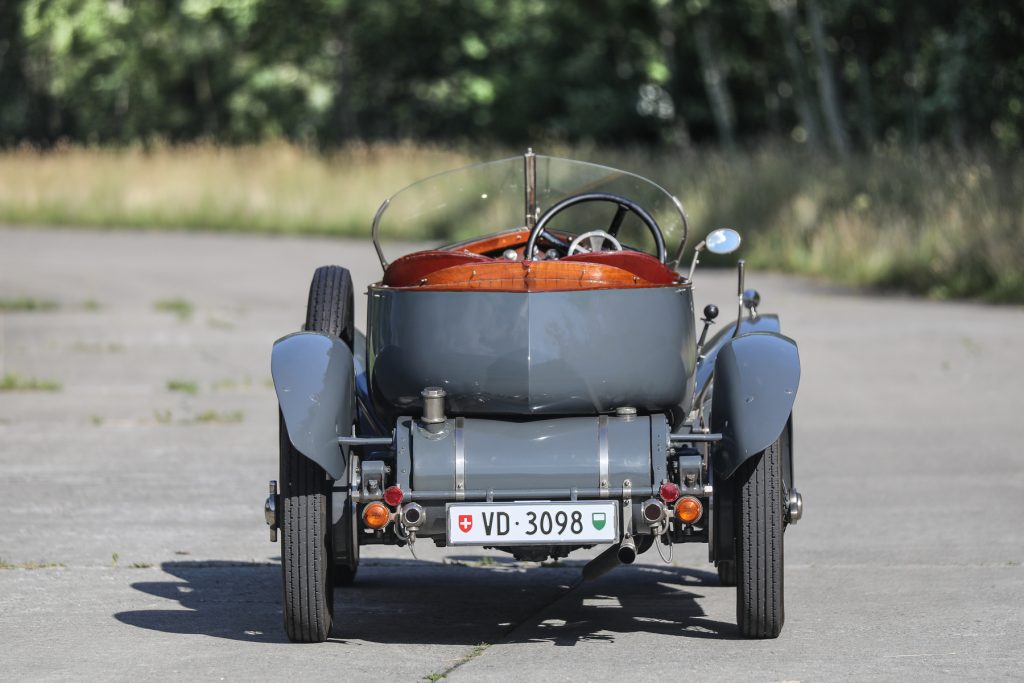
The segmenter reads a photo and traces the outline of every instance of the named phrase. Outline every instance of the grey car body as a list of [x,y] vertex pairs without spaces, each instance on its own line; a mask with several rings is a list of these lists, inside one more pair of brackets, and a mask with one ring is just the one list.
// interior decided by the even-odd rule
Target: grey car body
[[[386,201],[374,222],[374,238],[386,276],[369,288],[366,333],[355,333],[349,343],[321,330],[288,334],[274,344],[271,366],[285,434],[297,453],[315,463],[329,477],[335,560],[351,562],[359,544],[432,542],[442,547],[451,541],[451,505],[475,502],[491,505],[611,500],[621,503],[613,545],[587,568],[596,575],[649,549],[653,543],[705,542],[712,562],[731,563],[736,557],[728,481],[749,461],[782,442],[786,523],[797,521],[803,506],[792,480],[791,415],[801,375],[797,344],[782,334],[778,316],[759,314],[755,303],[709,341],[695,316],[690,278],[677,272],[686,236],[685,214],[676,200],[649,181],[615,171],[612,188],[661,190],[651,211],[619,193],[555,192],[555,179],[540,190],[538,163],[560,182],[569,175],[556,160],[530,154],[475,173],[501,176],[526,205],[509,227],[532,235],[526,247],[499,231],[497,241],[466,242],[388,263],[377,234],[387,210],[398,206],[402,192]],[[549,217],[590,200],[619,206],[610,228],[583,233],[583,249],[574,232],[544,227]],[[491,544],[528,561],[560,556],[593,544],[547,539],[541,543],[503,543],[496,537]],[[659,259],[627,245],[619,226],[632,205],[642,221],[632,240],[645,243],[644,230],[656,231]],[[684,522],[672,505],[686,496],[699,503],[700,518]],[[267,517],[273,530],[283,526],[276,513],[282,503],[272,482]],[[466,180],[454,184],[450,196],[490,196]],[[585,283],[561,285],[529,273],[545,260],[554,277]],[[372,528],[367,509],[375,504],[388,510],[386,526]],[[593,191],[596,166],[585,164],[582,191]],[[422,269],[406,282],[394,273],[414,266]],[[549,246],[546,253],[528,251],[535,241]],[[432,259],[443,267],[427,271],[420,264]],[[480,280],[486,270],[506,279]],[[664,223],[683,227],[674,236]],[[404,215],[419,217],[411,206]]]

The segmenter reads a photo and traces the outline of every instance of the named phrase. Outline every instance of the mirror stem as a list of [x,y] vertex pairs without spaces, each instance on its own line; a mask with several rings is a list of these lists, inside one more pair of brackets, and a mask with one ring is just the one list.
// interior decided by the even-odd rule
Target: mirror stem
[[694,272],[696,267],[699,262],[699,256],[705,245],[705,241],[702,241],[694,247],[694,254],[687,278],[688,282],[692,282]]

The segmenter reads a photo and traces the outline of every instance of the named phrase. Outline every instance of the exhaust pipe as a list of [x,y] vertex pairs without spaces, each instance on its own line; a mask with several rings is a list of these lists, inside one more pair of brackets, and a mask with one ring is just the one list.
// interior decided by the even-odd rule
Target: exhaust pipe
[[635,560],[637,556],[637,550],[631,536],[626,536],[622,542],[618,545],[617,559],[623,564],[632,564]]
[[620,544],[609,547],[585,566],[582,571],[583,580],[589,581],[597,579],[621,564],[631,564],[635,561],[637,554],[635,545],[631,538],[627,537]]

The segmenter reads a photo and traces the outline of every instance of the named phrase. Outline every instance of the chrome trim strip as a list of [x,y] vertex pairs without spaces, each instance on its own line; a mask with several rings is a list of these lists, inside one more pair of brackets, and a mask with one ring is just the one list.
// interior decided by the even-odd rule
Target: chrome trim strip
[[604,415],[598,417],[598,439],[599,461],[599,486],[602,498],[608,498],[609,480],[609,465],[608,428],[608,416]]
[[465,499],[465,459],[464,436],[464,417],[457,417],[455,420],[455,433],[454,437],[455,447],[455,499],[461,501]]

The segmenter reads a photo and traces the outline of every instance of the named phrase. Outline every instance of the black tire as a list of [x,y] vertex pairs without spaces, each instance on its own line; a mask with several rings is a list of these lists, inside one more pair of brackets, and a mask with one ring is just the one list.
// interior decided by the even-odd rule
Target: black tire
[[737,474],[736,505],[735,514],[736,538],[737,621],[742,634],[751,638],[776,638],[784,625],[783,570],[784,564],[783,541],[784,520],[783,507],[783,490],[780,443],[776,441],[767,449],[744,463]]
[[720,561],[717,567],[717,571],[721,586],[732,587],[737,586],[736,566],[734,561]]
[[354,300],[352,280],[348,270],[339,266],[321,266],[314,272],[309,291],[306,319],[304,329],[340,338],[351,349],[353,345],[354,335]]
[[333,617],[334,565],[331,534],[331,480],[321,467],[297,451],[292,445],[282,417],[280,421],[281,544],[285,626],[288,639],[294,642],[323,642],[329,637]]
[[[354,340],[354,293],[350,272],[345,268],[335,265],[321,266],[315,271],[310,285],[304,329],[339,338],[352,350]],[[352,584],[358,570],[359,554],[355,514],[350,505],[342,514],[334,530],[335,560],[334,583],[340,586]]]

